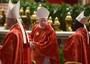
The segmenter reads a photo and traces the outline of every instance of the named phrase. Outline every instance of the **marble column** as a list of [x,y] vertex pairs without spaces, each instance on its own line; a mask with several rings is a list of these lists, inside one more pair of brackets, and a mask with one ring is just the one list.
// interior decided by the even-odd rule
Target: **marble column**
[[86,4],[86,0],[82,0],[82,5],[85,5]]

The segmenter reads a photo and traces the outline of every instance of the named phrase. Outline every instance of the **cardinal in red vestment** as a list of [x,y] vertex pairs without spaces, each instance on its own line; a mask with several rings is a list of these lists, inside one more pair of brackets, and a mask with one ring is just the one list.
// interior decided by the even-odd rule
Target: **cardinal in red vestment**
[[0,56],[1,64],[31,64],[31,53],[29,52],[31,52],[27,37],[26,38],[25,29],[24,30],[18,19],[19,17],[20,2],[19,0],[18,3],[15,5],[12,4],[10,0],[9,2],[6,18],[7,18],[6,21],[7,26],[10,30],[6,35],[4,39],[2,47],[0,49]]
[[90,64],[88,61],[90,60],[89,58],[88,60],[88,58],[90,54],[88,54],[88,50],[89,40],[89,35],[87,30],[85,26],[85,25],[89,18],[90,17],[86,16],[88,17],[84,16],[84,11],[80,13],[78,17],[77,17],[75,22],[73,24],[73,28],[75,31],[75,33],[66,39],[63,49],[64,54],[65,58],[65,62],[78,62],[82,64]]
[[58,44],[55,31],[53,29],[51,26],[52,25],[49,25],[47,20],[49,13],[49,12],[46,8],[42,7],[36,12],[36,13],[39,23],[39,24],[34,25],[33,29],[32,30],[32,31],[29,36],[30,40],[30,45],[32,49],[32,61],[33,59],[36,63],[37,64],[60,64],[60,58],[58,48]]

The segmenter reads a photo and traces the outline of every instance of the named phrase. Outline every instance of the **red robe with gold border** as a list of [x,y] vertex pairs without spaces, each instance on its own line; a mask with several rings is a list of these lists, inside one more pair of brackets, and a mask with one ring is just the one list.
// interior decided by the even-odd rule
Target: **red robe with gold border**
[[50,64],[60,64],[60,58],[58,48],[58,44],[55,31],[53,29],[49,24],[43,29],[39,27],[39,24],[37,24],[33,27],[32,31],[29,36],[31,42],[32,40],[33,42],[33,51],[32,49],[33,53],[32,51],[33,59],[34,60],[36,61],[36,64],[43,64],[44,58],[44,57],[48,57],[50,60]]
[[0,57],[2,64],[31,64],[31,60],[30,51],[30,47],[28,43],[28,41],[25,45],[23,42],[23,39],[21,30],[18,24],[17,24],[13,26],[8,34],[6,34],[2,47],[0,50]]
[[88,57],[88,44],[87,35],[88,33],[85,28],[81,28],[77,29],[76,33],[75,33],[66,40],[64,45],[63,50],[65,58],[65,61],[68,62],[72,61],[77,62],[79,62],[83,64],[89,64],[88,61],[89,60]]

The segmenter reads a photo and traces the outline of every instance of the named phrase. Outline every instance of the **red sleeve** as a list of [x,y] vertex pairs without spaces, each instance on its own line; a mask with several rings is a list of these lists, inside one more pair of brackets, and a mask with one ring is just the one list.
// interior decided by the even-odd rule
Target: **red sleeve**
[[14,60],[14,58],[15,54],[14,56],[15,51],[14,51],[16,46],[15,43],[17,42],[16,35],[11,33],[10,33],[7,35],[6,36],[3,43],[4,43],[1,49],[1,58],[2,64],[13,64]]

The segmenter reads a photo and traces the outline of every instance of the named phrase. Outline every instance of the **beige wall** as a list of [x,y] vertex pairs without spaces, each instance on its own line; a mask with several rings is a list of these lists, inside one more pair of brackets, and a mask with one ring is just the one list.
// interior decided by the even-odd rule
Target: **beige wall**
[[86,0],[82,0],[82,5],[85,5],[86,4]]

